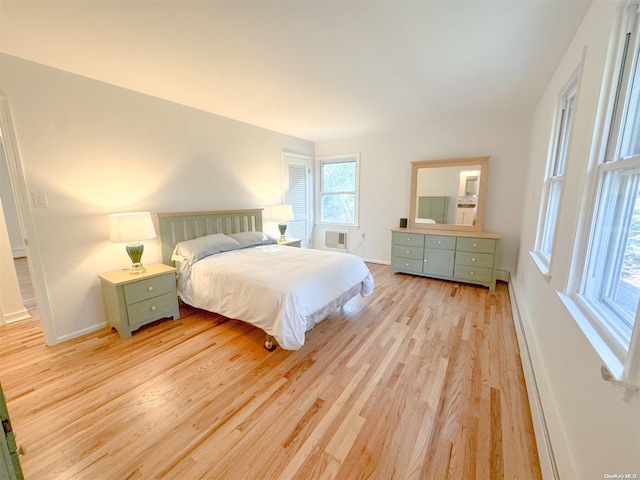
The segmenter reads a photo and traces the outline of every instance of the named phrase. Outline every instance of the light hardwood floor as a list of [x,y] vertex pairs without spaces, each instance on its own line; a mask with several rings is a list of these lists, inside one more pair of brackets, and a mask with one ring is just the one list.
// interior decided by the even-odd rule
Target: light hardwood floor
[[369,264],[377,285],[372,297],[355,299],[309,332],[305,346],[295,353],[278,348],[269,354],[263,347],[264,333],[245,324],[183,306],[180,321],[164,320],[144,327],[126,341],[108,328],[52,347],[45,347],[36,319],[0,327],[0,377],[18,440],[27,450],[20,460],[28,480],[51,479],[304,479],[327,478],[352,479],[539,479],[541,475],[506,285],[500,283],[494,293],[485,288],[390,273],[388,266]]

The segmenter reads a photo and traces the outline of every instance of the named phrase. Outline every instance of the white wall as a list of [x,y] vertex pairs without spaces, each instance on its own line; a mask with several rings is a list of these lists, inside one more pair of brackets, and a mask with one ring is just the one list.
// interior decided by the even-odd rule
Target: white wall
[[[600,359],[559,300],[555,290],[565,289],[591,149],[594,126],[610,33],[616,7],[616,2],[594,2],[582,25],[539,103],[534,120],[521,235],[522,241],[514,285],[533,359],[535,374],[539,381],[540,393],[561,478],[600,479],[612,474],[640,474],[640,401],[637,393],[625,402],[617,389],[600,378]],[[584,56],[582,77],[580,81],[571,142],[568,154],[556,249],[557,260],[550,281],[545,280],[529,256],[534,247],[543,180],[554,114],[559,94]]]
[[[249,208],[272,205],[282,201],[282,150],[313,156],[313,143],[122,89],[6,55],[1,55],[0,89],[8,96],[29,193],[47,195],[49,208],[32,208],[55,327],[57,340],[63,340],[103,326],[105,318],[98,273],[128,267],[129,260],[122,245],[109,243],[107,214],[117,212],[144,210],[155,212]],[[144,263],[160,262],[159,241],[145,241]]]
[[[360,175],[360,230],[353,232],[350,250],[357,247],[360,231],[366,231],[366,241],[357,253],[367,259],[390,262],[391,238],[390,229],[398,226],[400,217],[409,217],[411,162],[415,161],[467,157],[490,156],[488,194],[483,230],[501,233],[502,239],[498,268],[514,271],[518,252],[527,155],[529,148],[530,122],[529,118],[493,119],[489,118],[480,124],[463,123],[397,132],[386,132],[375,135],[316,143],[316,155],[333,155],[356,152],[361,152]],[[314,242],[317,247],[323,244],[323,230],[315,229]]]

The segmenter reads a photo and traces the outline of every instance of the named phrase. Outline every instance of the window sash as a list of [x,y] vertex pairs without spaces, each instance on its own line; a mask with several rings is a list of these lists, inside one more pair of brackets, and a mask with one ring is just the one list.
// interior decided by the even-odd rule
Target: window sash
[[[629,253],[630,235],[633,222],[640,222],[640,201],[638,197],[640,182],[640,156],[630,159],[618,161],[615,165],[602,166],[600,170],[600,190],[598,194],[598,203],[591,236],[591,247],[588,254],[588,261],[580,293],[596,316],[613,334],[624,350],[628,350],[637,313],[640,290],[640,279],[627,278],[634,270],[634,260],[640,268],[640,251],[637,258]],[[638,231],[636,241],[640,250],[640,231]]]
[[[359,154],[349,154],[329,157],[320,157],[318,163],[318,176],[319,180],[318,191],[318,221],[322,224],[356,226],[358,221],[359,161]],[[350,178],[346,182],[342,179],[330,179],[329,174],[336,174],[340,172],[340,165],[343,172],[348,174]]]
[[549,275],[557,227],[559,219],[560,205],[564,173],[570,138],[577,87],[578,71],[576,71],[561,92],[558,108],[556,127],[554,135],[551,141],[552,148],[548,162],[543,197],[541,203],[541,211],[535,250],[534,259],[541,270],[545,275]]

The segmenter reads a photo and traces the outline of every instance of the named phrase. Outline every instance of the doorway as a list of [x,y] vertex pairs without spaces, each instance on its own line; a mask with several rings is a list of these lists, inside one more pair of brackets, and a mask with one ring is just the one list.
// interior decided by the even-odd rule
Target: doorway
[[[33,301],[37,309],[45,343],[51,345],[58,343],[50,310],[40,255],[35,233],[35,226],[30,206],[30,202],[20,158],[8,99],[4,93],[0,90],[0,147],[2,151],[2,169],[10,181],[11,189],[11,201],[15,203],[15,209],[20,237],[22,238],[26,260],[26,265],[33,291]],[[1,213],[0,221],[6,224],[5,214]]]

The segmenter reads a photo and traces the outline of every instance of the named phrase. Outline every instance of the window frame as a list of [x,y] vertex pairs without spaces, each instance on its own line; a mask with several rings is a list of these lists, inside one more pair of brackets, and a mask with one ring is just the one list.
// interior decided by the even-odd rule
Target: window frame
[[[607,236],[607,225],[602,223],[602,202],[611,202],[610,197],[604,197],[610,172],[621,171],[634,166],[640,169],[640,152],[629,158],[621,157],[622,148],[628,144],[627,120],[630,112],[634,112],[636,121],[640,118],[640,106],[638,102],[640,95],[640,14],[637,4],[629,4],[619,12],[618,24],[612,39],[615,43],[613,54],[607,61],[610,68],[603,82],[598,119],[596,125],[587,185],[584,194],[570,270],[564,292],[557,291],[560,298],[603,361],[603,377],[622,387],[626,393],[637,390],[640,383],[640,310],[636,305],[635,319],[627,343],[609,324],[610,317],[602,301],[593,302],[593,293],[585,291],[594,287],[588,275],[594,278],[594,265],[607,268],[603,260],[593,258],[602,250],[598,244]],[[614,237],[620,245],[628,240],[628,232],[614,236],[609,234],[609,240]],[[600,282],[599,292],[608,280],[596,279],[596,284]],[[628,109],[634,102],[638,106],[633,110]],[[616,225],[625,226],[625,221],[619,221]],[[616,192],[622,187],[615,184]]]
[[[360,153],[351,153],[349,154],[344,154],[316,157],[317,172],[316,176],[317,180],[317,187],[316,206],[318,214],[316,217],[316,225],[323,226],[333,226],[359,228],[359,198],[360,188],[359,184],[360,170]],[[324,165],[338,163],[355,163],[355,189],[346,191],[334,192],[324,192]],[[354,194],[354,202],[353,223],[323,221],[323,210],[322,212],[323,198],[326,195],[338,195],[341,194]]]
[[575,111],[581,65],[574,72],[560,92],[555,115],[555,120],[550,141],[538,221],[538,227],[534,251],[530,253],[535,263],[546,278],[550,279],[552,267],[563,194],[563,186],[566,169],[566,165],[572,136],[572,128],[575,115]]

